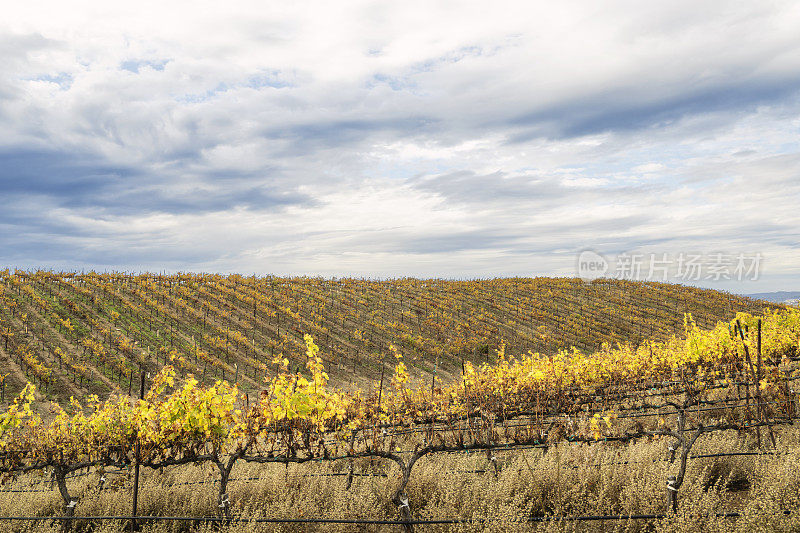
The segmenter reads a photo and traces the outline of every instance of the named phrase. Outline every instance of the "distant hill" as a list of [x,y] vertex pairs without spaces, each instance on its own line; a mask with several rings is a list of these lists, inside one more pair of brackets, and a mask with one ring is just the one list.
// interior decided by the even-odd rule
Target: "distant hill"
[[139,371],[153,372],[171,362],[181,376],[191,373],[205,383],[217,379],[236,380],[245,391],[262,390],[265,377],[282,370],[275,360],[286,361],[290,370],[306,368],[304,333],[314,337],[333,385],[372,387],[383,371],[389,376],[395,363],[390,344],[402,353],[413,376],[445,380],[458,379],[464,362],[495,362],[495,349],[505,341],[507,354],[516,355],[531,350],[547,354],[573,346],[591,352],[604,343],[639,343],[648,338],[659,340],[683,331],[684,313],[690,312],[700,327],[709,327],[739,311],[761,312],[769,303],[727,293],[679,285],[612,280],[585,281],[566,278],[519,278],[464,281],[409,279],[386,280],[259,277],[204,275],[174,275],[86,274],[0,271],[0,374],[7,374],[3,385],[5,402],[29,380],[34,381],[47,399],[63,403],[93,392],[102,398],[113,392],[135,393]]
[[795,300],[800,299],[800,291],[778,291],[774,292],[770,292],[747,294],[746,296],[751,298],[763,300],[775,303],[783,303],[789,300]]

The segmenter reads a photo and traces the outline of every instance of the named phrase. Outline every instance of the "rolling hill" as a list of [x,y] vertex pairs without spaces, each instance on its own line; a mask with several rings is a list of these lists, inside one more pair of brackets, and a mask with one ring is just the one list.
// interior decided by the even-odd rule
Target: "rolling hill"
[[201,381],[236,380],[245,391],[261,391],[264,377],[274,375],[284,363],[290,369],[302,368],[306,363],[304,334],[310,334],[318,344],[333,385],[370,387],[393,362],[389,345],[403,353],[413,375],[447,380],[459,375],[464,361],[493,362],[498,345],[505,342],[507,355],[533,351],[548,354],[573,346],[591,352],[605,343],[640,343],[645,339],[661,340],[684,330],[684,313],[691,313],[699,326],[708,327],[741,311],[756,312],[779,305],[721,292],[676,285],[603,279],[591,283],[569,278],[516,278],[467,281],[408,279],[389,280],[258,277],[183,274],[177,275],[72,273],[0,271],[0,370],[4,404],[28,381],[36,383],[44,398],[61,403],[89,394],[134,393],[140,371],[153,372],[165,364],[173,364],[181,375],[192,373]]
[[800,297],[800,291],[779,291],[773,292],[746,294],[747,297],[778,303],[783,303],[797,301]]

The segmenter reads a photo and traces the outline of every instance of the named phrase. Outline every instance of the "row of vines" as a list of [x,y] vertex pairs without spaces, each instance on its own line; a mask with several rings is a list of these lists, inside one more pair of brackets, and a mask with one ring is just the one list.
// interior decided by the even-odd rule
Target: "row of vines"
[[604,344],[643,343],[645,339],[664,340],[683,330],[682,316],[689,312],[703,328],[731,318],[738,312],[757,312],[765,304],[728,294],[666,284],[603,280],[587,283],[577,279],[549,278],[460,281],[403,279],[386,281],[344,279],[253,277],[184,274],[171,276],[0,271],[0,354],[8,361],[1,370],[12,375],[2,389],[2,401],[7,400],[6,388],[17,392],[30,380],[63,404],[72,394],[130,392],[141,370],[154,373],[165,364],[173,364],[179,377],[190,374],[208,386],[219,379],[237,382],[243,390],[259,391],[264,377],[281,373],[272,360],[286,360],[293,371],[304,367],[306,349],[303,334],[311,334],[322,350],[325,365],[335,384],[363,388],[391,367],[390,344],[404,353],[410,374],[450,380],[461,374],[462,363],[497,363],[494,349],[504,342],[506,354],[518,356],[531,351],[553,355],[573,345],[585,351],[597,351]]
[[389,346],[394,371],[382,377],[368,390],[344,390],[331,386],[320,350],[310,335],[304,335],[305,363],[303,372],[291,370],[288,359],[277,356],[270,363],[278,372],[265,380],[263,390],[254,396],[223,380],[205,386],[193,377],[179,379],[172,364],[160,370],[147,386],[141,381],[142,398],[136,401],[123,393],[102,401],[92,396],[84,406],[74,400],[71,411],[58,408],[55,416],[47,420],[31,408],[35,385],[29,384],[0,418],[0,471],[9,479],[25,472],[48,469],[57,483],[68,515],[77,502],[65,483],[69,474],[88,467],[128,466],[160,468],[183,464],[209,462],[216,465],[219,477],[219,505],[221,517],[232,518],[234,504],[226,492],[231,471],[237,462],[296,463],[377,457],[396,462],[403,476],[392,497],[402,520],[412,520],[406,487],[416,461],[425,455],[444,452],[486,450],[519,446],[550,446],[566,442],[625,442],[643,438],[663,438],[670,449],[675,468],[667,482],[673,508],[678,507],[678,496],[693,444],[705,433],[726,430],[755,433],[762,444],[774,443],[774,427],[797,419],[797,396],[793,385],[799,376],[796,363],[800,354],[800,310],[788,309],[769,312],[760,318],[741,312],[734,320],[706,330],[699,328],[689,314],[685,316],[685,336],[612,348],[608,345],[588,354],[575,348],[548,355],[532,353],[512,357],[501,344],[494,364],[465,362],[457,379],[447,382],[411,378],[401,349]]

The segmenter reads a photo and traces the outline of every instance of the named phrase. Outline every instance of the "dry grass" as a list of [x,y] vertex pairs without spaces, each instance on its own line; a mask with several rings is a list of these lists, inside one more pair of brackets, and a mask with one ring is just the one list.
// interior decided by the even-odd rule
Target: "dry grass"
[[[527,517],[662,513],[666,511],[665,478],[678,467],[664,462],[667,443],[665,439],[642,440],[626,445],[559,445],[548,449],[497,453],[499,469],[497,477],[484,454],[441,454],[422,458],[414,468],[407,490],[415,519],[474,519],[477,523],[452,526],[417,526],[417,531],[488,531],[495,532],[538,531],[594,531],[715,532],[800,531],[800,428],[788,427],[778,431],[778,455],[690,459],[686,480],[680,492],[680,513],[661,520],[527,523]],[[282,466],[236,465],[232,478],[256,477],[260,479],[232,481],[228,488],[235,513],[241,516],[397,519],[398,513],[390,498],[401,476],[394,463],[360,460],[353,465],[357,473],[388,473],[388,477],[355,477],[349,491],[344,476],[319,477],[320,473],[347,472],[348,462]],[[216,514],[217,487],[215,483],[168,485],[216,479],[216,472],[208,465],[170,468],[162,472],[144,470],[140,490],[140,514],[210,516]],[[130,513],[130,475],[108,473],[109,484],[98,492],[99,472],[70,481],[70,492],[80,497],[76,515],[125,515]],[[199,531],[250,532],[273,531],[396,531],[398,526],[237,524],[229,527],[175,522],[146,524],[144,532]],[[60,514],[62,503],[57,491],[33,493],[0,493],[1,514],[22,516]],[[702,436],[692,453],[696,454],[755,449],[755,438],[730,431]],[[1,523],[2,531],[59,532],[58,523]],[[94,533],[120,531],[124,526],[120,522],[94,525]],[[744,514],[740,519],[716,518],[713,513],[736,510]],[[16,488],[31,487],[30,481],[46,479],[28,476],[12,484]],[[88,524],[77,524],[77,530],[89,531]],[[787,509],[794,512],[787,518],[781,513]]]

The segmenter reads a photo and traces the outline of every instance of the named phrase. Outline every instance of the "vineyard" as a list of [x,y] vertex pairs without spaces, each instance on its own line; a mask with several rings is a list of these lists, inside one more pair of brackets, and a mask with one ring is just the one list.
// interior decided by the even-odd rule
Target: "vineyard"
[[152,373],[171,363],[180,378],[190,374],[207,386],[219,379],[237,383],[240,389],[256,393],[264,388],[264,378],[281,374],[283,365],[293,371],[304,368],[306,358],[305,333],[315,338],[332,383],[351,390],[371,388],[393,366],[390,345],[402,352],[410,375],[449,382],[460,377],[463,364],[495,362],[495,349],[504,342],[506,354],[517,356],[531,351],[551,355],[573,346],[590,353],[605,345],[665,340],[684,331],[683,315],[690,312],[699,326],[707,328],[740,312],[759,312],[775,305],[719,292],[666,284],[600,280],[590,283],[568,278],[501,279],[470,281],[400,279],[389,280],[253,277],[206,275],[142,275],[0,271],[0,404],[5,405],[30,380],[43,398],[64,405],[71,398],[95,394],[103,398],[113,393],[135,394],[135,382],[141,371]]
[[[27,384],[0,419],[0,467],[10,494],[0,505],[5,517],[45,517],[42,528],[84,528],[104,520],[108,531],[140,528],[156,531],[198,528],[240,530],[380,530],[389,526],[401,529],[526,531],[538,527],[560,530],[671,530],[677,527],[727,531],[731,528],[792,531],[800,527],[800,435],[793,426],[798,414],[796,384],[800,354],[800,310],[767,308],[761,316],[742,313],[711,328],[700,328],[692,314],[681,315],[681,335],[589,350],[571,349],[516,354],[508,347],[519,346],[521,335],[492,351],[489,364],[455,351],[458,367],[448,380],[410,374],[408,353],[399,345],[386,346],[392,367],[369,388],[348,390],[334,386],[327,372],[327,358],[308,332],[302,338],[302,369],[296,369],[297,356],[275,356],[269,366],[275,368],[257,394],[221,379],[209,384],[178,375],[180,352],[149,379],[144,371],[136,375],[133,393],[113,395],[103,402],[97,396],[44,416],[34,409],[35,385]],[[28,280],[11,282],[9,293],[44,299],[46,283]],[[97,291],[75,284],[76,293],[90,299]],[[25,530],[31,523],[8,521],[7,529]],[[106,301],[123,297],[108,287]],[[171,308],[153,299],[161,307],[159,319]]]

